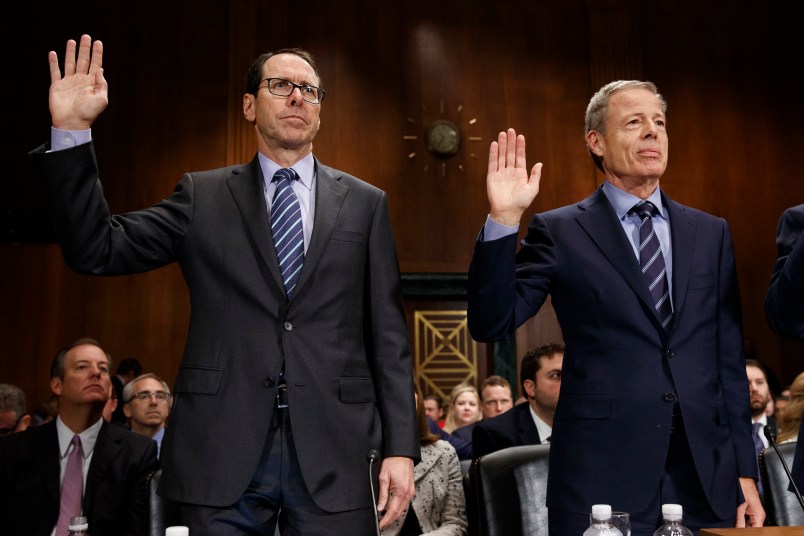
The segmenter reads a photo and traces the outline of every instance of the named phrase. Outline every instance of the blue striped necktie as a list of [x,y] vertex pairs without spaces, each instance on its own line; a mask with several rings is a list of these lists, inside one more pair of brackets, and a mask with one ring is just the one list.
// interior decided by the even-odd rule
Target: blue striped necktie
[[658,209],[650,201],[644,201],[631,208],[628,213],[638,215],[642,222],[639,230],[640,240],[639,249],[640,267],[649,289],[657,317],[664,329],[667,330],[672,320],[673,312],[669,292],[669,285],[666,272],[666,267],[659,241],[652,224],[652,217],[658,215]]
[[304,258],[304,238],[301,211],[299,201],[292,188],[292,181],[297,180],[298,176],[294,170],[286,168],[280,168],[275,174],[272,181],[277,183],[271,206],[271,225],[276,252],[287,296],[291,297],[299,277]]

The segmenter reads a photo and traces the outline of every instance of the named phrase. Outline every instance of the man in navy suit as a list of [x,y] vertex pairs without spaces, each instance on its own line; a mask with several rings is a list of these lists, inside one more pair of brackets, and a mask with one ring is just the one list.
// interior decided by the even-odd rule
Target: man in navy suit
[[[106,422],[101,416],[111,389],[109,357],[93,339],[80,339],[61,350],[53,360],[50,387],[59,400],[59,412],[56,420],[11,436],[0,438],[0,516],[3,520],[3,533],[50,536],[59,520],[55,536],[65,536],[69,517],[82,515],[88,518],[90,534],[101,536],[141,535],[146,533],[146,478],[157,467],[156,444],[153,440]],[[79,497],[78,511],[70,509],[62,498],[70,453],[77,447],[70,444],[75,435],[80,438],[83,493]]]
[[563,344],[548,344],[529,351],[523,356],[520,366],[520,385],[528,402],[516,405],[510,410],[495,417],[478,422],[473,431],[473,454],[476,458],[492,452],[513,446],[548,443],[552,435],[553,419],[559,395],[564,348]]
[[586,112],[586,148],[606,179],[602,187],[581,202],[534,216],[518,253],[516,249],[519,222],[538,192],[542,164],[526,169],[525,139],[511,128],[491,144],[487,179],[490,213],[477,241],[469,275],[469,325],[474,338],[481,341],[504,339],[539,310],[549,293],[566,343],[561,392],[553,425],[547,498],[551,536],[583,533],[593,504],[604,503],[631,514],[633,535],[651,535],[660,522],[662,503],[682,503],[686,521],[692,527],[761,526],[765,516],[756,488],[756,472],[742,343],[740,302],[731,237],[726,221],[671,201],[658,185],[667,163],[666,103],[651,82],[619,81],[604,86],[592,98]]

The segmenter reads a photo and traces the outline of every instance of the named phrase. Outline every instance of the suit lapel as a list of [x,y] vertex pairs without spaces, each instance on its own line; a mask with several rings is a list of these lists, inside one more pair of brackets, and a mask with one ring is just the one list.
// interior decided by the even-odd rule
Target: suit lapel
[[42,433],[46,435],[43,441],[32,441],[33,455],[38,462],[37,466],[41,469],[44,481],[49,495],[57,506],[57,516],[58,514],[58,506],[60,502],[60,475],[61,471],[60,462],[61,456],[58,439],[58,434],[55,420],[43,425]]
[[227,185],[238,207],[248,233],[252,246],[262,262],[259,263],[266,281],[280,303],[286,300],[286,296],[277,258],[272,235],[270,231],[270,219],[266,205],[263,187],[264,182],[258,158],[256,156],[249,164],[240,168],[236,168],[230,176],[226,178]]
[[582,226],[601,252],[620,274],[648,309],[653,310],[652,300],[630,243],[626,237],[621,225],[601,188],[580,204],[580,208],[585,209],[577,218],[578,223]]
[[341,175],[333,169],[322,164],[316,158],[315,215],[311,242],[307,250],[294,298],[300,294],[314,272],[326,249],[348,192],[348,188],[340,180]]
[[522,404],[523,408],[518,412],[517,417],[518,433],[519,445],[525,445],[540,444],[541,440],[537,428],[530,411],[530,405],[528,401]]
[[[97,438],[89,469],[85,488],[84,503],[84,512],[93,512],[94,503],[96,496],[95,492],[116,457],[120,454],[121,448],[120,442],[122,438],[117,431],[112,429],[113,425],[103,422]],[[103,501],[103,498],[97,498],[98,500]]]
[[[670,200],[663,194],[663,202],[668,210],[670,222],[672,249],[672,275],[673,283],[672,287],[674,319],[681,318],[680,314],[683,308],[686,296],[686,292],[689,280],[696,238],[696,222],[688,213],[685,207]],[[673,325],[677,324],[674,320]]]

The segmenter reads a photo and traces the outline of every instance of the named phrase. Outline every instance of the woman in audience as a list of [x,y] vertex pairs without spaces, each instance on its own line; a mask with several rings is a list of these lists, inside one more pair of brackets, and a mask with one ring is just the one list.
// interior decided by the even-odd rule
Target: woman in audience
[[794,380],[790,387],[789,401],[782,412],[779,424],[780,432],[777,439],[777,443],[789,442],[793,442],[797,440],[802,418],[802,413],[804,413],[804,373],[800,373]]
[[462,383],[455,386],[452,390],[449,400],[449,408],[445,424],[443,428],[445,432],[452,433],[456,429],[481,420],[482,414],[480,408],[480,398],[478,392],[474,387],[466,383]]
[[383,530],[383,536],[466,536],[468,525],[460,465],[455,449],[447,442],[430,433],[426,420],[423,402],[417,385],[415,391],[421,450],[421,460],[414,468],[415,494],[406,512],[399,519]]

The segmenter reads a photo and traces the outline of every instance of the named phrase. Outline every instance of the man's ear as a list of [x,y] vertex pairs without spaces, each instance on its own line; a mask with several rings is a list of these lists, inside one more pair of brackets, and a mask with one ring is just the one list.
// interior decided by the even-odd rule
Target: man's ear
[[50,384],[51,390],[56,396],[61,396],[62,390],[62,379],[58,377],[52,377]]
[[604,153],[604,141],[602,136],[596,131],[592,130],[587,133],[586,137],[588,146],[590,151],[598,157],[602,157]]
[[256,118],[255,105],[256,107],[256,97],[248,92],[243,95],[243,114],[246,120],[250,122],[254,122]]
[[531,399],[535,398],[536,387],[536,383],[532,380],[526,380],[523,382],[523,386],[528,398]]
[[130,404],[127,403],[123,405],[123,411],[125,415],[127,418],[131,418],[132,416],[131,410],[130,408]]

